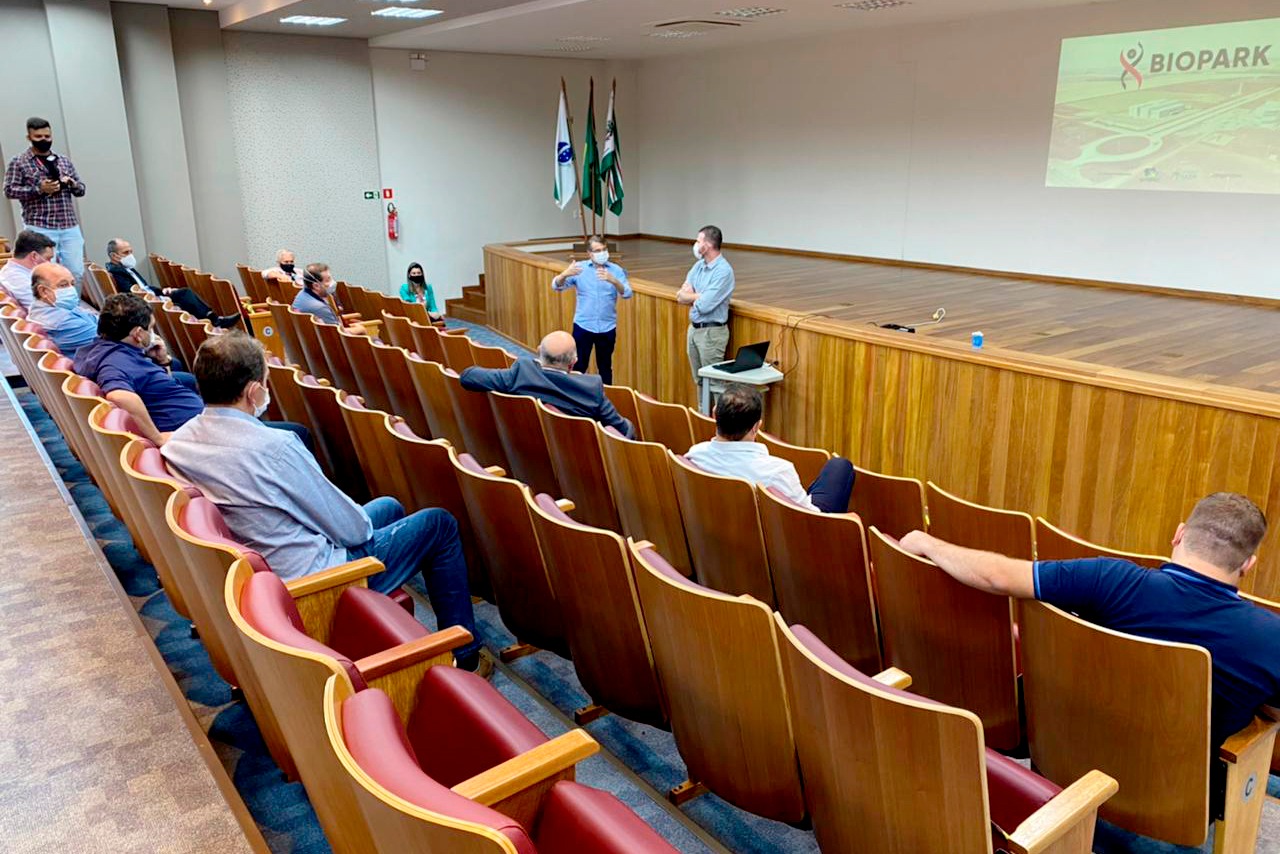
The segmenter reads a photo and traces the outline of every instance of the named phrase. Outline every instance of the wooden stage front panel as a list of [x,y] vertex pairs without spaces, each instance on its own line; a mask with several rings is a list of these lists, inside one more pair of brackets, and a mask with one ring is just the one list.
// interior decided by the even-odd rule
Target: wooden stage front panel
[[[1172,531],[1200,496],[1220,489],[1246,493],[1272,516],[1280,515],[1280,393],[1280,350],[1276,309],[1261,306],[947,272],[727,250],[738,275],[729,346],[769,339],[786,378],[766,396],[766,427],[791,442],[828,448],[869,469],[931,480],[966,499],[1044,516],[1066,530],[1108,546],[1149,553],[1168,553]],[[696,403],[685,351],[687,312],[673,297],[693,258],[685,245],[643,240],[621,243],[635,296],[620,309],[614,380],[665,400]],[[484,247],[489,322],[495,329],[531,347],[549,330],[571,328],[574,297],[552,292],[550,282],[566,261],[509,244]],[[1259,568],[1242,586],[1260,595],[1280,599],[1280,522],[1274,523],[1264,544]],[[926,318],[939,305],[948,308],[948,321],[915,335],[879,329],[868,320],[907,322]],[[982,329],[989,344],[978,352],[967,344],[972,329]],[[1223,324],[1233,324],[1237,334],[1223,335]],[[849,273],[822,275],[833,266]]]

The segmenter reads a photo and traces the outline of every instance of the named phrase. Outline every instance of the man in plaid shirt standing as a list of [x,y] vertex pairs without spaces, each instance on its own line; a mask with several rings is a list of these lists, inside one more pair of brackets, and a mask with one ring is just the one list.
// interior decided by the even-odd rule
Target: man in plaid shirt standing
[[46,235],[55,242],[59,261],[70,270],[78,284],[84,272],[84,239],[79,225],[73,198],[84,196],[86,189],[69,158],[51,152],[53,135],[49,122],[43,118],[34,117],[27,119],[27,137],[32,147],[10,160],[4,174],[4,196],[21,202],[23,227]]

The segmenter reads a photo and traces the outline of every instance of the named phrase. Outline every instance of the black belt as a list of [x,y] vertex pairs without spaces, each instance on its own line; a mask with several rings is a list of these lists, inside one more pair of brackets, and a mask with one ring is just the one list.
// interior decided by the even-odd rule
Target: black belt
[[690,322],[693,328],[697,329],[726,326],[728,322]]

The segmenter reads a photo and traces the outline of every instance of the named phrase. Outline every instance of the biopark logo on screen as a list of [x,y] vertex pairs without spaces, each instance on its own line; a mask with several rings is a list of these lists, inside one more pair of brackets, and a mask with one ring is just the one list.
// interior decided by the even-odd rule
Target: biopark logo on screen
[[1127,90],[1130,78],[1141,88],[1146,76],[1165,73],[1228,69],[1253,68],[1270,66],[1269,54],[1272,44],[1212,48],[1152,53],[1145,75],[1140,67],[1145,55],[1144,44],[1140,42],[1120,54],[1121,69],[1120,84]]

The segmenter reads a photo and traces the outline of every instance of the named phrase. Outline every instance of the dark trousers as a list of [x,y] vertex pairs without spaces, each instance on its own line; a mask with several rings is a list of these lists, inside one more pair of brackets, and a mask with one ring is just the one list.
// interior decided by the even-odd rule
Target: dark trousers
[[577,348],[578,358],[573,370],[586,373],[594,346],[598,371],[605,384],[613,385],[612,366],[612,357],[616,342],[617,328],[604,333],[594,333],[586,330],[575,323],[572,332]]
[[169,295],[174,305],[198,319],[204,319],[215,313],[195,292],[188,288],[180,288],[172,291]]
[[839,457],[833,457],[825,463],[818,476],[807,490],[811,500],[823,513],[844,513],[848,511],[855,475],[853,467],[849,460]]

